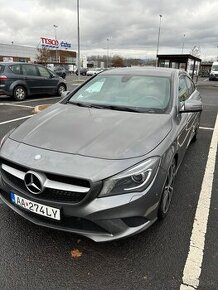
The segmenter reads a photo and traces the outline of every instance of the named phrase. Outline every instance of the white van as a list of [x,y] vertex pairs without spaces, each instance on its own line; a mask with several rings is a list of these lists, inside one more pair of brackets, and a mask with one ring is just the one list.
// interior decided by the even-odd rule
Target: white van
[[218,62],[213,62],[211,69],[210,75],[209,78],[210,82],[212,80],[214,80],[218,79]]

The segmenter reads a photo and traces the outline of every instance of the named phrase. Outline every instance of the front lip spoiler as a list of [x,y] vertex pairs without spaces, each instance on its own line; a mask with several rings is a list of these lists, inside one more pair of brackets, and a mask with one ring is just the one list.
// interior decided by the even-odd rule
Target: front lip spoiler
[[30,221],[36,225],[42,226],[44,227],[62,231],[81,235],[86,237],[96,242],[106,242],[128,237],[140,232],[146,229],[152,225],[157,219],[151,220],[148,221],[144,224],[140,226],[136,227],[129,228],[125,231],[120,234],[114,235],[107,233],[92,232],[69,228],[60,226],[61,225],[48,224],[44,222],[40,221],[36,218],[30,216],[23,211],[18,208],[18,207],[14,206],[9,202],[1,195],[0,196],[1,200],[2,199],[3,203],[7,204],[10,208],[25,219]]

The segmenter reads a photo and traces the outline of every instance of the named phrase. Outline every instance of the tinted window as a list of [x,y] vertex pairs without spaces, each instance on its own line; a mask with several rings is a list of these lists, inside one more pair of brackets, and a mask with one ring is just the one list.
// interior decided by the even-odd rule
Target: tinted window
[[22,74],[21,68],[20,64],[15,64],[17,65],[13,65],[9,66],[10,70],[14,73],[20,75]]
[[184,77],[183,76],[179,78],[179,101],[182,102],[186,100],[189,96],[189,93],[187,85]]
[[187,85],[189,92],[190,96],[195,90],[195,86],[193,82],[190,78],[186,76],[185,78],[186,80]]
[[2,65],[0,65],[0,73],[3,73],[4,69],[4,66]]
[[32,65],[22,65],[23,72],[25,75],[34,76],[39,76],[38,70],[37,70],[36,66]]
[[211,70],[216,71],[218,71],[218,65],[213,65]]
[[40,75],[40,76],[48,78],[49,76],[50,78],[50,74],[49,71],[45,68],[40,66],[38,67]]
[[162,111],[162,112],[166,110],[168,106],[170,98],[170,79],[166,77],[147,76],[137,75],[119,75],[101,76],[99,75],[90,81],[77,91],[70,100],[70,102],[85,103],[102,105],[109,106],[131,107],[144,109],[148,111],[151,110]]

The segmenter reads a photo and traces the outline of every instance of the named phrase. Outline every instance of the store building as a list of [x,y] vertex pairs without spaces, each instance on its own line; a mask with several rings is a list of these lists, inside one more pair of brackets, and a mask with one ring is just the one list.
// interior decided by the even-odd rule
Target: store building
[[11,44],[0,44],[0,62],[39,62],[39,56],[43,50],[47,50],[47,54],[46,63],[59,64],[71,64],[75,65],[76,61],[76,52],[71,50],[71,44],[67,42],[50,39],[42,36],[38,47],[32,47],[28,46],[16,45],[12,42]]

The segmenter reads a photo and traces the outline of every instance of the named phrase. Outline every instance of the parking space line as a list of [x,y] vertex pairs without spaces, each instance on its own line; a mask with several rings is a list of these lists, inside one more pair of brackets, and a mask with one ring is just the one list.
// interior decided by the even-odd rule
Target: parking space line
[[35,108],[33,106],[23,105],[21,105],[13,103],[0,103],[0,106],[13,106],[18,107],[31,108]]
[[50,97],[48,98],[43,98],[31,100],[28,100],[15,102],[12,104],[18,104],[16,103],[20,104],[18,103],[34,102],[38,101],[41,102],[39,101],[50,100],[59,99],[62,97]]
[[14,122],[25,119],[29,118],[35,114],[31,114],[33,115],[30,115],[18,118],[9,120],[8,121],[0,122],[0,125],[8,124],[9,123]]
[[199,127],[199,129],[205,130],[209,130],[213,131],[214,129],[215,128],[207,127]]
[[180,290],[191,289],[196,289],[199,284],[200,273],[201,274],[204,250],[205,242],[205,237],[207,230],[207,226],[209,214],[213,182],[215,168],[216,158],[218,139],[218,113],[217,116],[213,134],[212,137],[204,176],[200,193],[197,207],[194,220],[192,232],[190,240],[190,244],[189,251],[183,272],[183,276],[182,280],[183,282],[180,286]]

